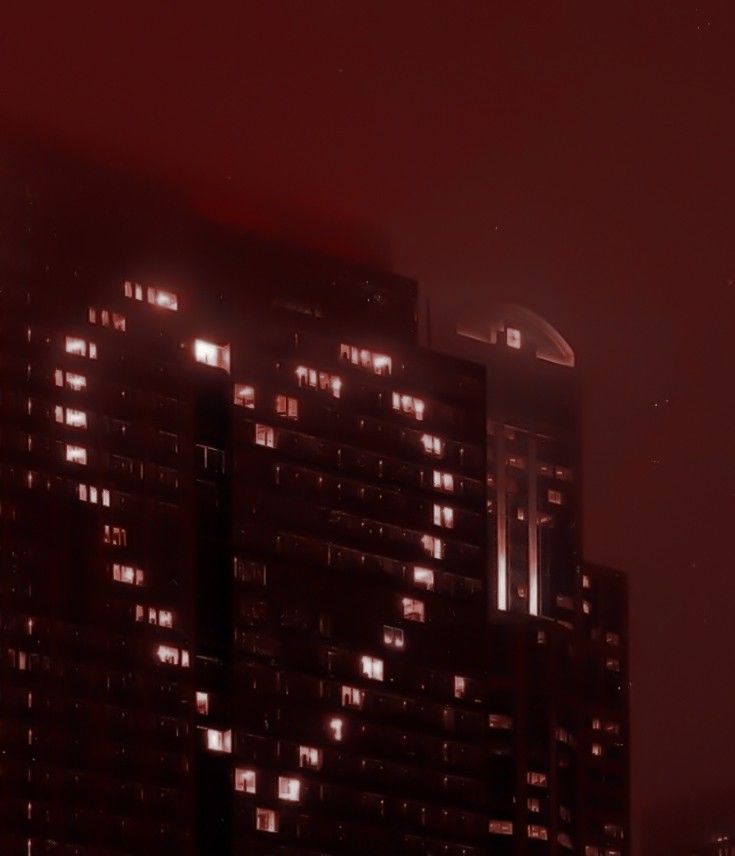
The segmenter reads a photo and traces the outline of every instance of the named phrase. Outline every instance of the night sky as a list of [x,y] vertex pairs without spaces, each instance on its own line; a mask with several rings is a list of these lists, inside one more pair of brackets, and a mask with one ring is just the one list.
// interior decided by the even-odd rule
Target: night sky
[[676,807],[675,824],[686,824],[704,802],[735,806],[735,710],[732,534],[735,527],[735,449],[733,389],[735,298],[734,190],[735,124],[735,5],[675,0],[664,3],[372,2],[206,3],[198,15],[179,4],[115,4],[115,13],[99,17],[102,4],[24,4],[0,30],[0,118],[7,131],[58,144],[72,152],[176,184],[209,214],[250,229],[394,269],[419,280],[438,329],[465,318],[479,319],[496,298],[526,304],[556,324],[576,348],[585,390],[585,545],[588,558],[627,570],[631,585],[634,808],[637,829],[646,813]]

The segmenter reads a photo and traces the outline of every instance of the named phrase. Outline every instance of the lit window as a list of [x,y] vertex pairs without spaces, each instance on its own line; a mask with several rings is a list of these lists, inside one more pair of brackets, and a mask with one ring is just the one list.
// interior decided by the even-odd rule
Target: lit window
[[195,698],[196,710],[199,715],[207,715],[209,712],[209,692],[197,691]]
[[259,831],[273,833],[277,832],[278,826],[276,813],[273,810],[264,808],[256,808],[256,829]]
[[529,771],[527,774],[527,783],[533,786],[544,787],[548,787],[548,779],[546,774],[541,772]]
[[194,352],[195,360],[204,365],[222,369],[229,372],[230,368],[230,345],[219,346],[213,343],[200,339],[196,339],[194,343]]
[[300,796],[300,781],[295,778],[283,776],[279,776],[278,781],[278,795],[280,799],[287,801],[291,801],[295,802],[299,800]]
[[572,739],[570,733],[566,728],[562,727],[556,727],[555,732],[555,736],[556,740],[565,744],[571,744]]
[[208,750],[216,752],[227,753],[231,753],[232,749],[232,737],[231,730],[225,731],[211,728],[206,730],[206,740]]
[[433,519],[434,525],[446,528],[453,528],[454,524],[454,511],[451,507],[434,504],[433,507]]
[[582,587],[585,589],[589,589],[591,586],[591,581],[589,575],[583,573],[582,578]]
[[530,824],[527,828],[527,833],[529,838],[543,840],[545,841],[548,840],[548,831],[546,827],[538,825]]
[[431,557],[435,559],[444,559],[444,544],[440,538],[430,535],[423,535],[421,539],[421,544],[425,552]]
[[130,281],[125,281],[123,288],[125,297],[142,301],[143,297],[143,289],[141,285]]
[[[339,742],[343,740],[344,732],[344,721],[340,718],[332,718],[329,722],[329,729],[332,737],[335,741]],[[344,695],[343,697],[343,705],[344,703]]]
[[433,473],[433,482],[434,488],[446,492],[454,492],[454,476],[450,473],[434,470]]
[[595,730],[601,730],[602,725],[601,724],[601,720],[598,718],[593,718],[591,724],[592,729]]
[[620,661],[616,658],[607,658],[606,661],[605,666],[608,671],[620,672]]
[[364,697],[363,691],[359,689],[343,685],[341,691],[342,705],[345,707],[350,707],[359,709],[362,708]]
[[113,580],[131,585],[140,586],[144,584],[144,574],[142,570],[128,565],[124,565],[117,563],[113,563],[112,570]]
[[552,489],[549,489],[547,495],[549,503],[557,505],[561,505],[563,500],[562,499],[562,495],[560,491]]
[[509,347],[520,350],[522,343],[521,331],[516,328],[508,327],[506,330],[506,343]]
[[345,344],[340,345],[340,355],[342,359],[346,359],[355,365],[372,370],[375,374],[382,375],[387,375],[391,374],[392,366],[392,361],[390,357],[386,355],[377,353]]
[[252,385],[240,384],[235,384],[234,389],[234,404],[251,409],[255,407],[255,390]]
[[527,800],[527,811],[534,813],[540,813],[540,808],[541,804],[539,799],[536,797],[528,797]]
[[67,336],[65,340],[65,349],[66,353],[85,357],[89,356],[90,359],[96,359],[97,355],[96,345],[81,338]]
[[444,452],[444,441],[435,436],[427,434],[423,434],[421,438],[421,442],[425,452],[430,455],[436,457],[441,457]]
[[422,421],[424,417],[425,407],[425,403],[422,399],[410,395],[392,392],[392,402],[393,410],[401,412],[412,416],[418,421]]
[[147,299],[149,303],[159,307],[173,311],[178,310],[178,304],[177,295],[171,292],[152,287],[148,287],[147,292]]
[[66,453],[65,457],[67,462],[82,465],[87,465],[87,451],[85,448],[73,445],[66,445]]
[[276,398],[276,411],[278,415],[293,419],[298,419],[298,400],[295,398],[282,395],[278,395]]
[[251,769],[235,768],[235,790],[246,793],[252,794],[256,793],[256,772]]
[[403,629],[390,626],[384,624],[383,631],[383,641],[386,646],[401,649],[404,647],[404,633]]
[[583,599],[582,604],[582,609],[584,614],[590,614],[591,610],[591,602]]
[[87,387],[86,377],[82,375],[70,372],[65,372],[61,370],[56,370],[54,375],[56,386],[65,387],[74,391],[81,391]]
[[255,426],[255,444],[271,448],[275,448],[275,433],[272,427],[258,423]]
[[165,628],[169,628],[169,629],[173,627],[173,613],[169,610],[160,609],[158,612],[158,626]]
[[419,622],[425,622],[425,606],[423,602],[419,600],[411,598],[402,598],[402,606],[403,616],[405,619]]
[[361,674],[365,677],[375,680],[382,681],[384,674],[384,665],[382,660],[378,658],[370,656],[361,656]]
[[179,665],[179,650],[175,647],[164,645],[159,645],[157,651],[158,659],[163,663],[169,665]]
[[322,762],[322,751],[318,748],[306,746],[299,746],[299,766],[302,768],[319,770],[321,768]]
[[464,698],[466,693],[466,678],[455,674],[453,682],[454,698]]
[[87,428],[87,414],[83,411],[66,407],[65,420],[65,425],[72,427]]
[[512,821],[502,820],[494,820],[489,820],[489,832],[492,834],[506,835],[513,836],[513,825]]
[[127,545],[127,531],[123,527],[106,524],[105,523],[103,531],[103,540],[105,544],[123,547]]
[[601,744],[597,743],[593,743],[591,746],[591,752],[593,756],[601,757],[603,754],[603,748]]
[[606,644],[613,646],[618,646],[620,643],[620,637],[618,633],[608,631],[605,634],[605,640]]
[[413,570],[413,575],[414,583],[428,590],[434,590],[434,573],[431,569],[415,566]]
[[513,723],[512,717],[502,714],[489,714],[488,721],[489,727],[492,729],[507,730],[512,729]]
[[341,394],[342,382],[338,376],[314,369],[303,366],[299,366],[296,371],[299,386],[304,387],[309,387],[330,392],[333,397],[340,398]]

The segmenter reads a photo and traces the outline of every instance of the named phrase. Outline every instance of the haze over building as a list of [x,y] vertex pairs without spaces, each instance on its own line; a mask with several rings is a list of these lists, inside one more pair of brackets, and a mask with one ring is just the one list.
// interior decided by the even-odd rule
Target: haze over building
[[0,692],[0,846],[7,853],[427,853],[475,856],[485,853],[572,853],[619,856],[629,851],[626,591],[619,573],[584,563],[581,552],[578,406],[573,351],[556,330],[527,311],[509,306],[456,342],[456,356],[439,353],[419,344],[416,285],[410,280],[248,237],[160,209],[78,210],[69,218],[41,193],[19,189],[21,233],[4,228],[0,329],[0,607],[3,677]]

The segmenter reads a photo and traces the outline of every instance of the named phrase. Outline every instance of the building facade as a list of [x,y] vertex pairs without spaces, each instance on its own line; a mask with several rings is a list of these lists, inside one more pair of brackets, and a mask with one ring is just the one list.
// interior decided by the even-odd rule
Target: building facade
[[36,196],[25,196],[23,241],[3,241],[0,299],[0,847],[4,853],[406,853],[475,856],[486,853],[573,853],[612,856],[628,853],[626,597],[621,575],[580,561],[577,410],[573,364],[557,333],[550,337],[564,359],[548,360],[535,318],[501,318],[471,356],[460,342],[453,357],[418,345],[416,286],[405,279],[274,245],[184,218],[163,228],[156,220],[92,222],[39,213]]

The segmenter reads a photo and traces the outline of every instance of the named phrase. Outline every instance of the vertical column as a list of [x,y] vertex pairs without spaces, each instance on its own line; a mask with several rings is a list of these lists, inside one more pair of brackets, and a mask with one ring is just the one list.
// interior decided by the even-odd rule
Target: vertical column
[[538,572],[538,478],[537,439],[529,435],[528,442],[527,474],[528,484],[528,569],[529,591],[529,612],[533,615],[539,615],[539,602],[540,598]]

